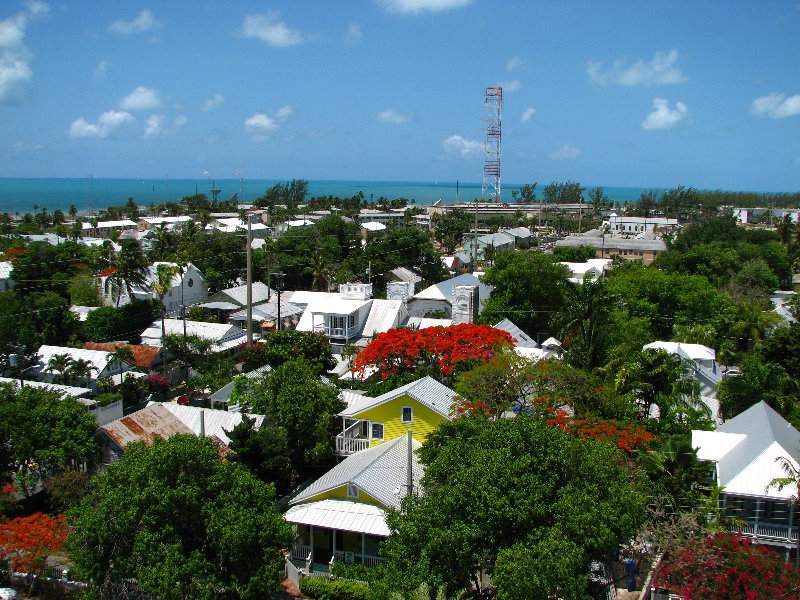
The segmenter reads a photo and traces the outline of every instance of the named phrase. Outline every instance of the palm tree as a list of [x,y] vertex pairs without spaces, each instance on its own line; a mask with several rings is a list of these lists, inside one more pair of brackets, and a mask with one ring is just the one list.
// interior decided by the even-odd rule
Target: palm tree
[[[781,456],[775,459],[780,465],[785,474],[785,477],[775,478],[766,486],[765,493],[772,488],[776,488],[779,492],[788,487],[793,487],[793,493],[789,499],[797,507],[800,502],[800,469],[796,468],[791,460],[785,457]],[[798,535],[797,548],[798,552],[797,559],[800,565],[800,535]],[[788,537],[791,541],[791,531],[789,531]]]
[[92,372],[97,370],[89,360],[85,359],[76,359],[71,362],[68,372],[69,380],[79,382],[77,383],[87,382],[91,377]]
[[119,305],[123,289],[127,291],[129,298],[133,298],[133,288],[147,286],[147,273],[148,263],[137,240],[124,240],[120,251],[113,256],[111,266],[114,270],[106,279],[105,285],[106,293],[112,292],[116,292],[116,304]]
[[312,290],[323,289],[329,291],[332,274],[329,259],[320,252],[316,252],[309,257],[309,264],[312,276]]
[[54,383],[67,383],[73,360],[68,354],[56,354],[49,359],[46,370],[54,374]]
[[562,308],[553,318],[552,328],[557,331],[567,350],[567,359],[570,364],[588,370],[603,365],[605,361],[612,303],[614,299],[608,294],[605,281],[601,279],[596,281],[585,281],[581,284],[568,284],[566,291],[566,300]]
[[788,245],[791,240],[792,234],[794,227],[789,214],[786,214],[782,220],[778,223],[777,227],[777,231],[780,237],[781,243],[784,245]]
[[162,343],[166,336],[164,319],[166,311],[163,301],[164,297],[172,287],[172,283],[175,277],[179,272],[179,266],[172,264],[167,264],[163,263],[156,266],[156,278],[151,284],[151,288],[159,297],[159,302],[161,309],[162,339]]
[[[125,371],[125,364],[135,364],[135,357],[132,349],[128,346],[120,345],[115,345],[109,357],[109,365],[118,365],[123,375]],[[122,381],[122,376],[119,380]]]

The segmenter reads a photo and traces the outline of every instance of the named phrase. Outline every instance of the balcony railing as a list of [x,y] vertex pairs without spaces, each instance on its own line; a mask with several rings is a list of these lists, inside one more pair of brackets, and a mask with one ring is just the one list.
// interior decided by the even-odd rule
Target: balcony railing
[[366,439],[354,437],[346,437],[340,434],[336,436],[336,454],[351,454],[370,447],[370,441]]
[[347,327],[343,328],[335,327],[331,327],[324,325],[316,325],[314,328],[314,333],[323,334],[330,338],[340,338],[349,339],[358,335],[358,329],[355,327]]
[[788,526],[765,523],[756,524],[750,523],[732,524],[728,526],[729,531],[742,534],[743,536],[780,541],[797,542],[798,538],[798,527],[792,527],[790,532]]

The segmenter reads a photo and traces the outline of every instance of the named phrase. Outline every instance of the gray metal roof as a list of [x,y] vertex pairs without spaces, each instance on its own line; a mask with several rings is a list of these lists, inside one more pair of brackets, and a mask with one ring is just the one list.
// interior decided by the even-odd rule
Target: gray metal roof
[[339,416],[353,417],[367,410],[402,396],[407,395],[435,411],[446,418],[450,418],[451,407],[457,393],[429,376],[420,379],[374,398],[364,396],[361,401],[353,401]]
[[539,348],[538,344],[509,319],[506,318],[494,326],[495,329],[499,329],[508,332],[514,339],[514,346],[516,347]]
[[212,394],[211,394],[209,398],[211,402],[222,402],[226,403],[230,401],[230,396],[235,386],[237,380],[241,378],[250,379],[255,378],[272,371],[272,367],[269,365],[265,365],[254,370],[242,374]]
[[[406,494],[408,451],[408,436],[402,435],[392,440],[361,451],[349,456],[291,500],[291,504],[298,504],[315,496],[351,483],[385,506],[399,509],[401,500]],[[415,488],[419,486],[419,481],[423,474],[423,469],[414,451],[412,462],[412,478]],[[412,439],[412,448],[415,452],[422,445],[417,439]]]
[[255,419],[254,428],[262,427],[265,415],[249,414],[182,405],[172,402],[160,404],[174,415],[196,435],[201,435],[201,413],[203,421],[203,428],[205,437],[215,436],[229,446],[230,440],[227,434],[243,421],[244,416]]

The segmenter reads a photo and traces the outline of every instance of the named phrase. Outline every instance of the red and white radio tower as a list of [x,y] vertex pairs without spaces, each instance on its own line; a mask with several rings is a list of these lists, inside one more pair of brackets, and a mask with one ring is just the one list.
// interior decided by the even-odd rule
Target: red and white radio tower
[[485,155],[481,201],[488,201],[501,202],[500,152],[501,144],[501,119],[503,96],[502,87],[486,87],[484,91],[484,100],[487,113],[486,122]]

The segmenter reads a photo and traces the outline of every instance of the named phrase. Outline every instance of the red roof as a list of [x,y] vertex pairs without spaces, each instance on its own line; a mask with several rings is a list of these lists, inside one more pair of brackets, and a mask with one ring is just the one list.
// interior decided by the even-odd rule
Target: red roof
[[116,347],[126,347],[131,349],[133,353],[136,367],[143,368],[147,368],[151,367],[161,349],[161,346],[155,346],[135,345],[119,343],[109,343],[85,342],[83,348],[91,350],[97,350],[109,352],[113,352]]

